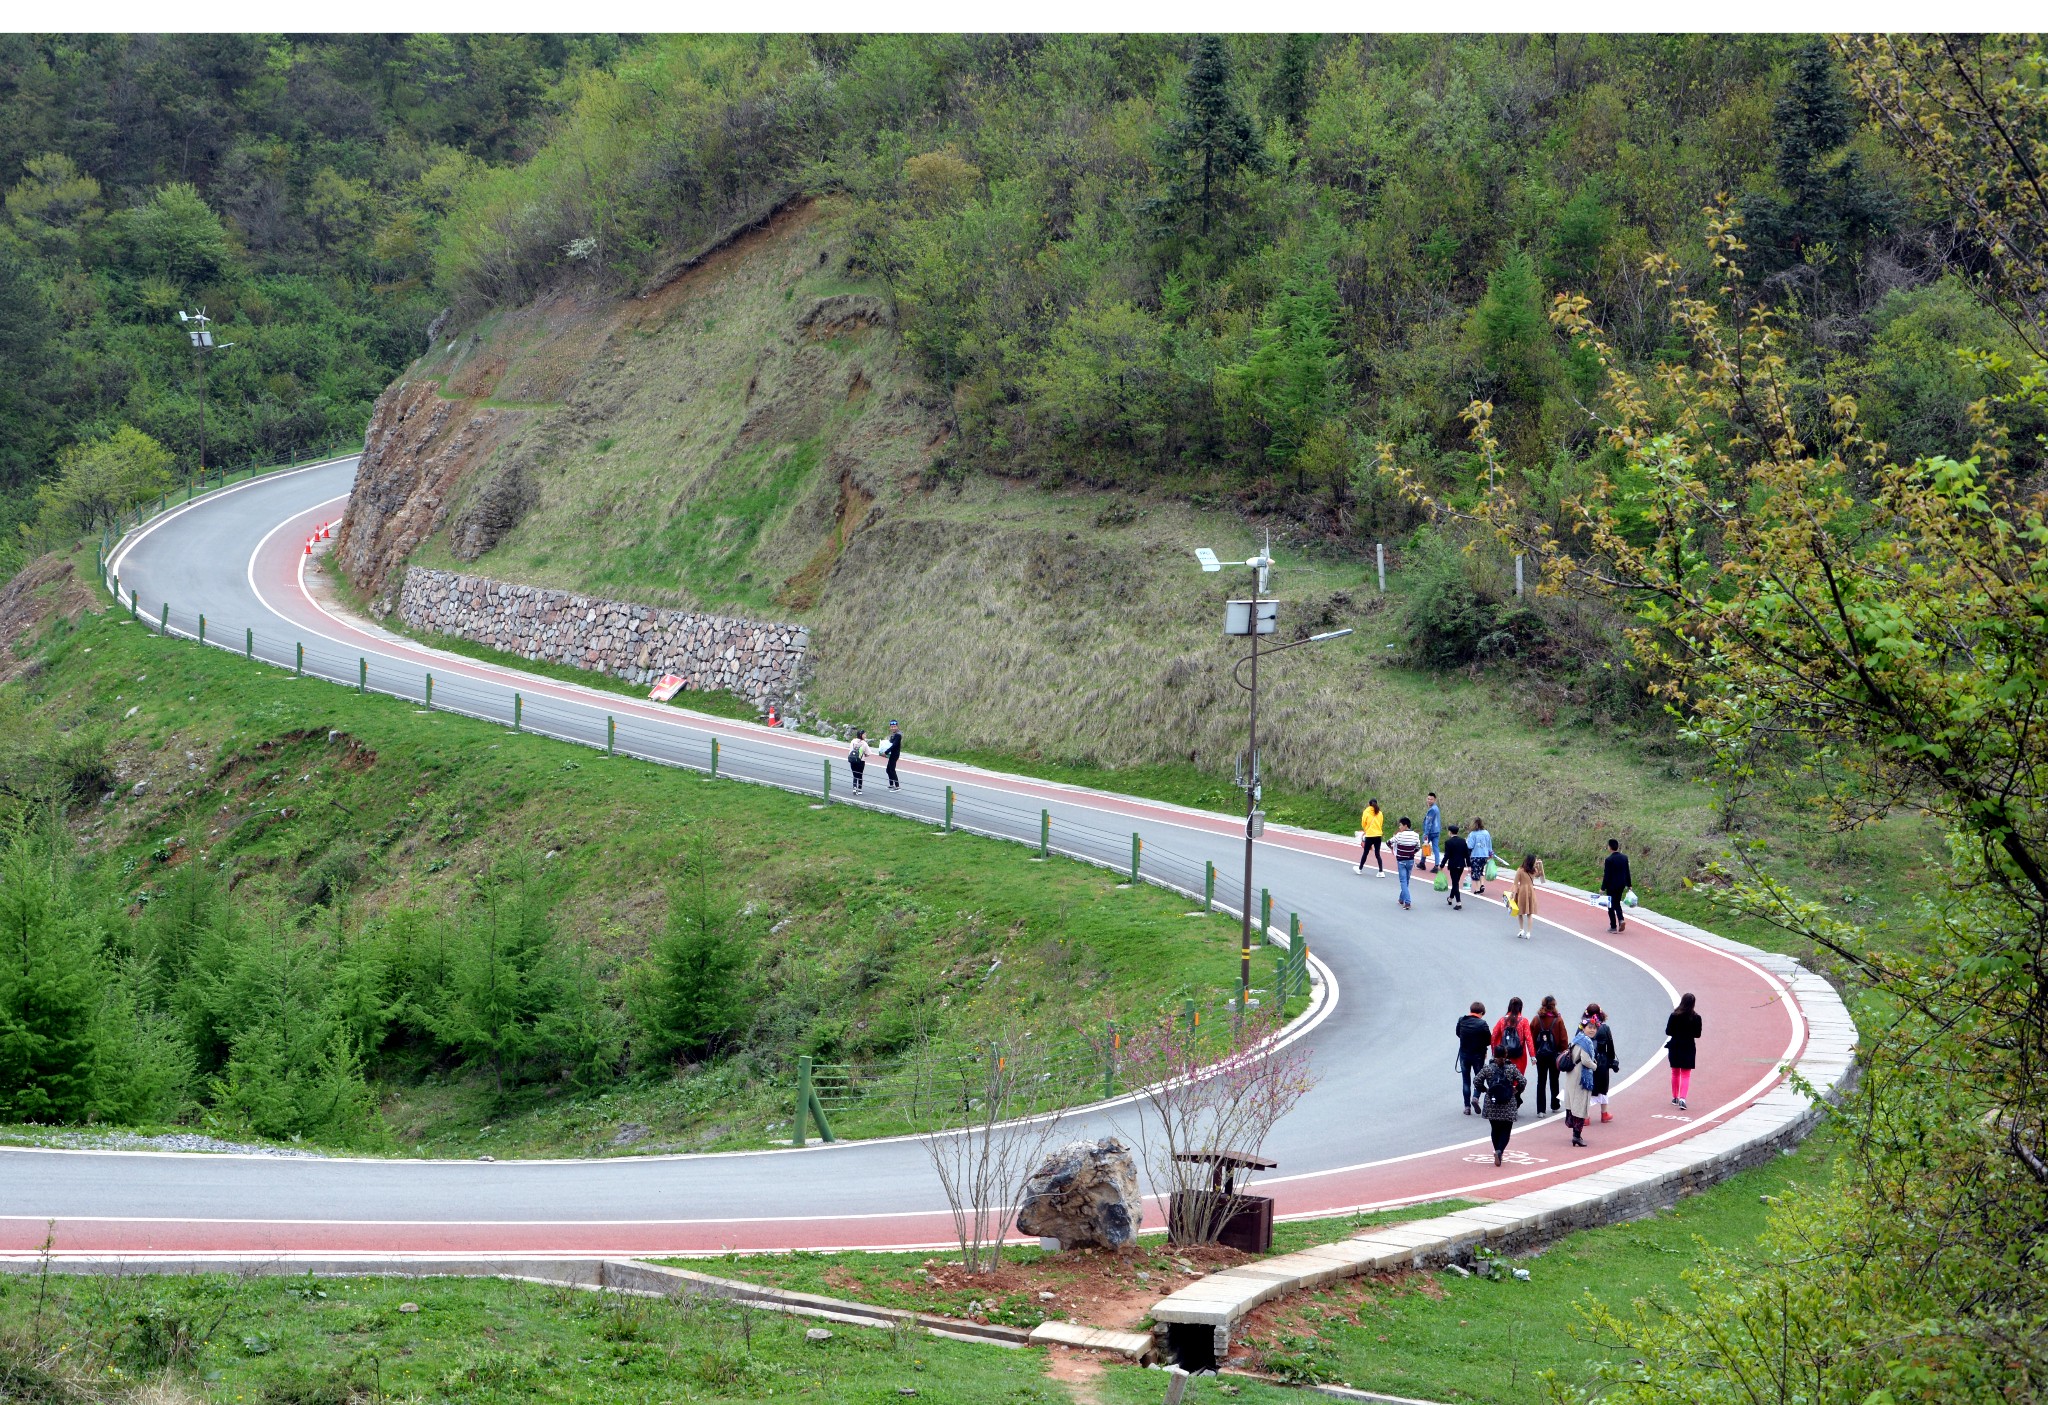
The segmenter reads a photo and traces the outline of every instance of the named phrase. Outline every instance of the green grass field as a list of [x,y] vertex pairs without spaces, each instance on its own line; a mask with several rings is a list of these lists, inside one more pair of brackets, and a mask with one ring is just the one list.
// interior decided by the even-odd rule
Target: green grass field
[[[399,1149],[424,1155],[599,1154],[757,1146],[788,1135],[789,1066],[798,1052],[829,1060],[883,1060],[926,1033],[941,1039],[1006,1023],[1044,1030],[1090,1030],[1193,1000],[1210,1007],[1235,988],[1234,929],[1222,919],[1189,919],[1185,900],[1074,862],[1033,863],[1025,849],[788,794],[620,758],[350,690],[152,634],[113,615],[55,627],[39,677],[0,689],[0,725],[28,747],[77,734],[103,735],[116,780],[107,798],[72,810],[85,884],[122,894],[131,917],[146,908],[184,864],[207,864],[252,905],[282,904],[289,923],[311,918],[310,903],[345,897],[349,924],[453,905],[479,869],[513,860],[530,867],[553,895],[557,931],[608,978],[637,962],[666,915],[666,889],[690,834],[713,835],[723,877],[755,913],[754,1016],[740,1048],[682,1070],[635,1068],[606,1091],[578,1093],[547,1080],[498,1095],[487,1078],[394,1048],[373,1061]],[[884,1113],[872,1129],[850,1116],[846,1132],[895,1129]]]

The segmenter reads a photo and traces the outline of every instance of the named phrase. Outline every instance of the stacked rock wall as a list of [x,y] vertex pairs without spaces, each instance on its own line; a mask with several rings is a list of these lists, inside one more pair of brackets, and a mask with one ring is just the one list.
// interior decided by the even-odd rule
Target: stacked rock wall
[[407,570],[398,605],[399,616],[412,628],[454,636],[518,655],[611,674],[635,682],[650,682],[668,672],[683,676],[692,690],[725,689],[762,706],[772,701],[787,704],[801,686],[808,643],[808,629],[794,624],[768,623],[593,598],[558,590],[512,584],[447,571],[413,567]]

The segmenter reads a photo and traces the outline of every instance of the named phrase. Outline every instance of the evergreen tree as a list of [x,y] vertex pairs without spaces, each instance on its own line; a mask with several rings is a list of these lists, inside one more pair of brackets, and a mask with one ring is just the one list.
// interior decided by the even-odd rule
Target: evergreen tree
[[684,876],[673,889],[666,928],[639,975],[634,994],[636,1052],[649,1061],[710,1053],[740,1030],[746,1006],[742,981],[747,955],[735,901],[715,883],[715,858],[706,842],[696,839],[688,852]]
[[438,1036],[470,1063],[490,1065],[498,1093],[503,1093],[508,1069],[516,1079],[522,1064],[540,1048],[539,1023],[555,1006],[560,979],[550,948],[552,928],[537,884],[522,875],[488,875],[475,882],[462,938],[454,953],[444,1002],[436,1023]]
[[79,1122],[95,1111],[99,1084],[98,1029],[102,979],[95,938],[50,846],[17,828],[8,837],[0,862],[0,1121]]
[[1197,42],[1196,51],[1183,80],[1180,111],[1168,126],[1166,146],[1176,170],[1169,199],[1177,205],[1196,204],[1200,209],[1200,233],[1208,235],[1221,188],[1242,168],[1260,169],[1264,159],[1251,120],[1237,99],[1229,51],[1222,36],[1204,35]]
[[1337,338],[1339,298],[1326,258],[1310,255],[1298,258],[1280,290],[1266,303],[1256,335],[1256,348],[1248,359],[1223,373],[1225,382],[1249,397],[1269,435],[1266,454],[1278,466],[1295,470],[1298,489],[1307,487],[1303,452],[1313,435],[1341,408],[1344,356]]
[[1280,49],[1269,73],[1265,96],[1265,106],[1268,113],[1285,124],[1289,131],[1299,131],[1310,102],[1312,69],[1322,36],[1313,34],[1288,34],[1280,39]]
[[1538,414],[1553,358],[1550,327],[1544,311],[1544,290],[1529,254],[1517,250],[1488,276],[1486,292],[1470,316],[1468,333],[1494,397],[1506,412],[1528,422]]
[[1853,254],[1868,237],[1889,227],[1896,215],[1892,200],[1867,175],[1856,152],[1845,150],[1855,131],[1855,114],[1827,40],[1817,37],[1802,43],[1793,56],[1791,71],[1772,108],[1773,166],[1778,192],[1745,201],[1746,239],[1759,256],[1750,261],[1772,272],[1801,263],[1825,245]]

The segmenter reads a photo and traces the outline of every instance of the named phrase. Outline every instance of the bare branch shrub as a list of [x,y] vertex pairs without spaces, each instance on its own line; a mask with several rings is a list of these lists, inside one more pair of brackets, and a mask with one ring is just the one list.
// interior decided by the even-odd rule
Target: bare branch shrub
[[1062,1119],[1058,1111],[1027,1118],[1046,1078],[1044,1041],[1018,1031],[1003,1031],[981,1044],[964,1049],[925,1044],[912,1060],[916,1073],[909,1083],[919,1089],[920,1139],[930,1157],[951,1211],[965,1269],[970,1272],[991,1271],[999,1262],[1002,1244],[1020,1206],[1025,1184],[1055,1141]]
[[1125,1067],[1130,1078],[1144,1084],[1136,1099],[1137,1128],[1134,1137],[1153,1193],[1167,1198],[1169,1240],[1175,1243],[1212,1243],[1219,1236],[1255,1174],[1250,1168],[1235,1172],[1236,1196],[1212,1194],[1212,1166],[1183,1158],[1223,1152],[1259,1155],[1271,1130],[1315,1083],[1309,1053],[1297,1044],[1281,1045],[1277,1038],[1282,1023],[1276,1011],[1263,1019],[1248,1019],[1230,1030],[1221,1050],[1214,1031],[1204,1033],[1168,1017],[1140,1029],[1125,1041]]

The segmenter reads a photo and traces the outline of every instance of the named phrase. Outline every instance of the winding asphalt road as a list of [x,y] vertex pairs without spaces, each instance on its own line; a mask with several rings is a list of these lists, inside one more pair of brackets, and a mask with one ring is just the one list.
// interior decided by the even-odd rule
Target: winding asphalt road
[[[1413,912],[1398,908],[1392,877],[1356,873],[1349,841],[1270,825],[1258,847],[1258,882],[1272,889],[1276,930],[1298,913],[1316,965],[1317,1003],[1289,1033],[1311,1050],[1319,1081],[1267,1143],[1281,1169],[1259,1183],[1293,1217],[1456,1196],[1482,1200],[1519,1193],[1687,1138],[1733,1114],[1773,1086],[1807,1032],[1796,1002],[1762,967],[1639,920],[1617,938],[1583,896],[1553,886],[1544,897],[1536,940],[1516,940],[1512,920],[1490,895],[1452,913],[1422,885]],[[53,1234],[56,1253],[675,1253],[733,1248],[878,1247],[946,1243],[952,1229],[923,1148],[897,1140],[761,1152],[576,1161],[447,1162],[0,1149],[0,1253],[31,1251]],[[109,561],[123,598],[154,622],[169,601],[171,631],[240,651],[316,674],[419,700],[431,671],[434,706],[510,723],[517,691],[526,728],[601,747],[612,718],[620,753],[705,770],[716,738],[721,774],[817,792],[835,761],[832,804],[849,804],[841,743],[650,704],[448,654],[378,629],[324,599],[304,546],[318,525],[341,518],[355,468],[351,459],[256,479],[183,504],[128,534]],[[1036,844],[1043,812],[1054,849],[1115,867],[1128,865],[1132,833],[1142,835],[1144,875],[1199,894],[1207,861],[1218,867],[1218,903],[1236,910],[1243,823],[1230,817],[920,758],[910,753],[900,793],[873,789],[857,801],[935,824],[953,787],[957,825]],[[1611,1014],[1623,1060],[1611,1122],[1577,1151],[1557,1118],[1520,1125],[1506,1167],[1493,1168],[1483,1124],[1458,1110],[1451,1024],[1475,997],[1499,1014],[1511,994],[1535,1001],[1554,993],[1569,1014],[1596,998]],[[1661,1028],[1679,989],[1697,993],[1707,1029],[1688,1114],[1670,1105],[1662,1073]],[[1116,1102],[1071,1115],[1071,1136],[1133,1135],[1135,1108]],[[1234,957],[1236,925],[1215,921],[1219,964]],[[1496,825],[1512,848],[1525,842],[1508,823]]]

